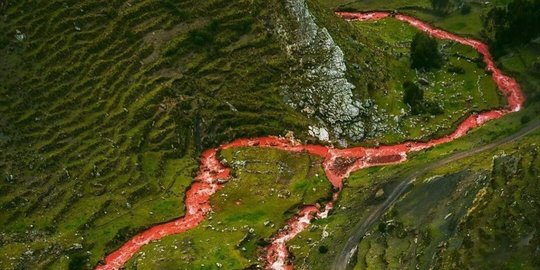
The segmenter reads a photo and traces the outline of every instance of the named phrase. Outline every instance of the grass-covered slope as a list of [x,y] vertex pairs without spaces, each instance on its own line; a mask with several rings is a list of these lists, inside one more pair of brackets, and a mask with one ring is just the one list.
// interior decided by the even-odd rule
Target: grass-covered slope
[[412,269],[418,267],[422,269],[434,268],[441,269],[469,268],[488,269],[535,269],[540,262],[537,256],[539,241],[537,230],[539,225],[538,214],[538,204],[540,187],[538,181],[540,162],[538,158],[537,134],[512,145],[504,147],[497,151],[480,155],[457,163],[435,172],[436,176],[424,178],[386,214],[378,225],[360,242],[356,269],[371,269],[383,267]]
[[[417,140],[432,137],[440,137],[452,130],[467,115],[504,106],[506,102],[498,90],[490,75],[484,69],[482,58],[473,48],[448,41],[439,41],[439,49],[443,57],[443,64],[441,68],[428,71],[423,71],[411,69],[410,48],[413,37],[419,31],[411,26],[394,19],[385,19],[380,21],[355,23],[358,32],[370,37],[370,48],[360,51],[358,57],[362,59],[383,59],[379,61],[370,60],[359,64],[362,68],[387,71],[381,80],[369,80],[367,84],[370,96],[378,106],[387,128],[378,131],[375,137],[379,142],[390,143],[407,140]],[[435,104],[443,110],[440,114],[425,113],[414,115],[408,105],[403,102],[404,90],[403,84],[408,81],[414,82],[423,89],[425,101]]]
[[[316,82],[301,80],[301,75],[314,68],[302,65],[303,58],[292,54],[276,26],[294,20],[283,1],[224,1],[220,0],[196,1],[144,0],[134,1],[40,1],[0,1],[0,269],[90,268],[101,258],[145,227],[182,216],[184,191],[192,180],[200,151],[236,137],[285,134],[286,130],[293,130],[299,138],[306,138],[309,125],[319,124],[320,120],[287,103],[287,92],[310,88]],[[344,54],[346,80],[355,85],[353,97],[359,100],[369,99],[368,82],[381,82],[394,70],[376,64],[369,68],[355,69],[366,59],[384,64],[389,54],[366,53],[380,43],[353,25],[339,19],[317,1],[309,1],[316,23],[327,29]],[[377,111],[367,105],[361,119],[369,130]],[[520,64],[507,60],[519,70]],[[299,187],[294,196],[305,191]],[[324,51],[314,50],[315,57]],[[285,222],[285,216],[275,222]]]
[[201,225],[194,229],[179,235],[168,236],[159,241],[143,247],[127,264],[127,269],[241,269],[261,267],[265,264],[265,249],[275,233],[286,225],[287,220],[297,213],[302,206],[328,202],[332,196],[332,186],[325,176],[321,158],[302,153],[293,154],[279,150],[254,148],[223,150],[220,155],[231,167],[234,177],[210,199],[214,210]]
[[287,52],[286,45],[277,32],[276,21],[286,22],[293,19],[282,2],[276,1],[143,1],[2,1],[0,7],[0,188],[0,269],[63,267],[70,264],[74,268],[91,265],[145,227],[182,216],[184,191],[192,180],[200,151],[234,138],[284,134],[289,129],[301,136],[311,121],[284,102],[283,85],[295,79],[298,61]]
[[[500,254],[509,254],[492,263],[506,263],[503,269],[513,269],[517,261],[522,261],[524,266],[535,266],[534,256],[538,238],[536,233],[528,246],[518,245],[532,230],[538,222],[535,203],[537,199],[537,171],[540,166],[536,157],[539,134],[538,129],[534,134],[469,158],[450,163],[418,177],[414,185],[368,231],[359,244],[357,257],[351,262],[359,269],[379,269],[384,268],[415,269],[417,263],[422,270],[430,267],[450,269],[461,268],[481,268],[486,258],[496,257]],[[411,155],[406,163],[390,166],[369,168],[354,173],[346,182],[336,206],[328,218],[314,222],[309,231],[303,232],[289,243],[297,268],[325,269],[340,253],[359,222],[365,221],[372,212],[380,206],[400,182],[416,172],[459,151],[466,151],[513,133],[520,128],[519,120],[524,115],[512,115],[506,119],[493,122],[463,138],[436,148]],[[500,171],[501,161],[509,158],[521,161],[514,163],[518,171]],[[537,113],[537,109],[522,112],[529,117]],[[477,235],[467,239],[468,243],[460,243],[468,233]],[[487,193],[491,195],[482,197],[478,194]],[[482,232],[490,232],[488,236]]]
[[262,1],[146,1],[2,1],[0,15],[0,269],[43,268],[72,261],[78,256],[90,257],[93,263],[144,227],[180,216],[183,210],[183,194],[196,167],[198,151],[236,137],[275,134],[284,134],[286,129],[299,130],[306,125],[304,118],[283,102],[279,86],[290,65],[287,55],[266,24],[272,14],[280,13],[279,8]]
[[[410,50],[411,42],[418,29],[391,18],[380,21],[352,22],[340,21],[330,25],[326,24],[333,15],[326,12],[333,4],[329,1],[312,1],[309,6],[321,24],[327,27],[333,38],[343,51],[346,59],[348,80],[356,86],[352,91],[355,97],[362,102],[369,112],[360,120],[364,122],[365,136],[361,142],[371,144],[391,144],[407,140],[421,140],[442,136],[448,133],[466,116],[472,113],[501,107],[505,104],[490,76],[485,70],[481,56],[472,48],[449,41],[439,41],[439,47],[444,59],[442,68],[426,71],[411,69]],[[403,101],[403,84],[407,81],[412,81],[424,89],[426,101],[436,104],[442,108],[442,113],[435,115],[428,113],[413,115],[407,105]],[[351,2],[352,6],[357,2]]]

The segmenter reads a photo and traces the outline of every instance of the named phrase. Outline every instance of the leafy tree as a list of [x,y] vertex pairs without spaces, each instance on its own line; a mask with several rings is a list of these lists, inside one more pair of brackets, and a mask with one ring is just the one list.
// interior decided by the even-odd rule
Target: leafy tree
[[506,6],[496,7],[492,8],[486,15],[482,17],[483,28],[482,32],[489,44],[495,55],[500,55],[506,48],[526,43],[540,34],[540,0],[514,0]]
[[403,101],[411,107],[412,114],[420,114],[424,113],[435,114],[439,114],[443,113],[443,108],[439,104],[435,102],[425,101],[424,98],[424,91],[419,86],[414,83],[410,81],[406,81],[403,85],[404,90],[404,94]]
[[428,70],[434,68],[439,68],[442,66],[443,60],[442,56],[438,49],[438,45],[437,41],[427,34],[422,32],[421,33],[417,33],[413,39],[411,46],[411,67],[417,69],[424,69]]
[[88,268],[89,267],[85,265],[88,263],[89,259],[89,255],[87,254],[82,254],[78,253],[76,254],[71,256],[68,266],[68,269],[71,270],[76,270]]
[[323,254],[327,253],[329,249],[328,248],[327,246],[319,246],[318,251],[319,249],[319,253]]
[[470,4],[463,2],[462,4],[461,2],[460,10],[461,14],[465,15],[470,13],[472,8],[471,8]]
[[431,0],[431,3],[434,10],[439,13],[443,14],[447,13],[450,7],[450,0]]
[[404,96],[403,101],[410,106],[413,114],[418,114],[422,112],[423,111],[423,107],[424,95],[423,90],[417,86],[417,85],[410,81],[406,81],[403,85],[404,91]]

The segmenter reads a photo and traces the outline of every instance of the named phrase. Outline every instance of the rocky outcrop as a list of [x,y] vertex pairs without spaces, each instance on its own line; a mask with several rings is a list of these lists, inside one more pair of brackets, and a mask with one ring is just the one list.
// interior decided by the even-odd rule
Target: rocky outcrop
[[353,96],[354,85],[349,82],[346,77],[346,66],[343,52],[333,39],[326,28],[317,25],[304,0],[287,0],[285,4],[287,13],[278,15],[276,28],[276,32],[280,38],[287,52],[296,64],[291,69],[291,74],[296,75],[295,79],[284,82],[283,91],[286,102],[290,105],[318,122],[318,126],[310,126],[309,134],[323,141],[328,141],[346,138],[354,140],[359,140],[365,137],[365,129],[363,119],[370,113],[371,101],[360,101]]

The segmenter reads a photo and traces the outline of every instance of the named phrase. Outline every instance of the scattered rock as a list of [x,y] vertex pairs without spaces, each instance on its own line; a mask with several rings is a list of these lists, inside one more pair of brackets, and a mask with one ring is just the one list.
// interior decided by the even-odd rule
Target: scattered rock
[[377,199],[382,198],[385,194],[384,190],[382,188],[380,189],[376,192],[375,196]]
[[26,35],[19,30],[16,30],[15,38],[19,41],[22,42],[25,38],[26,40]]

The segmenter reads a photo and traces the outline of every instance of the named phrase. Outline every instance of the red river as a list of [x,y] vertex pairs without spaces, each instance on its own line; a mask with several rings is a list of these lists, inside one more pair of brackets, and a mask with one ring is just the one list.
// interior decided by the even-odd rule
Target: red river
[[437,38],[450,40],[473,47],[482,55],[487,69],[500,90],[506,97],[508,101],[507,108],[500,109],[473,114],[467,118],[450,134],[444,137],[425,142],[407,142],[391,146],[382,146],[374,148],[357,147],[345,149],[337,149],[332,147],[320,145],[303,145],[291,140],[279,137],[267,137],[248,139],[239,139],[202,153],[199,172],[185,196],[186,211],[184,216],[176,220],[152,227],[136,235],[117,250],[106,256],[105,264],[96,266],[96,270],[109,270],[121,268],[144,245],[168,235],[178,234],[190,229],[194,228],[204,220],[205,216],[211,209],[209,198],[221,188],[224,182],[230,178],[230,170],[217,160],[217,152],[223,149],[242,147],[261,147],[274,148],[292,152],[305,152],[325,158],[323,163],[327,178],[338,191],[334,195],[332,201],[321,207],[310,205],[300,210],[298,214],[289,221],[287,227],[281,230],[275,235],[271,244],[267,249],[266,264],[266,269],[293,269],[292,264],[288,260],[289,254],[286,243],[310,225],[310,221],[315,218],[325,218],[332,207],[342,186],[342,181],[352,172],[366,167],[393,164],[405,161],[408,152],[421,150],[451,141],[464,135],[470,130],[491,120],[499,118],[506,114],[520,110],[524,100],[520,87],[514,79],[505,75],[495,66],[487,46],[479,41],[462,37],[433,27],[415,18],[400,14],[394,15],[384,12],[360,13],[338,12],[337,14],[345,19],[354,21],[377,20],[392,16],[396,19],[407,23]]

